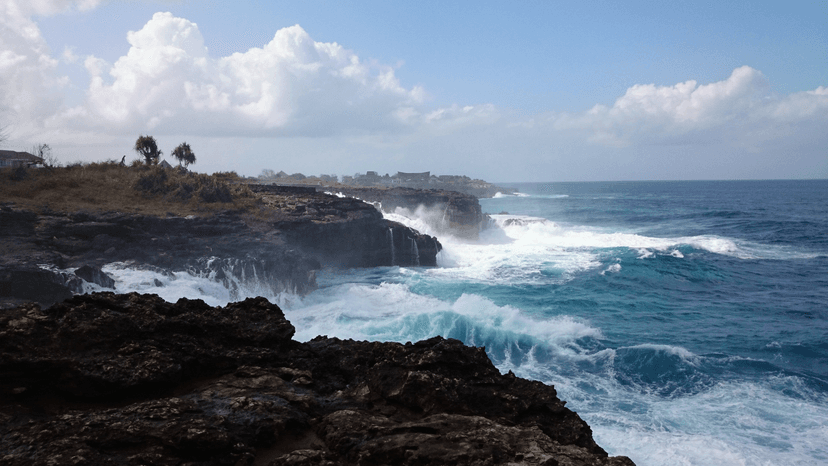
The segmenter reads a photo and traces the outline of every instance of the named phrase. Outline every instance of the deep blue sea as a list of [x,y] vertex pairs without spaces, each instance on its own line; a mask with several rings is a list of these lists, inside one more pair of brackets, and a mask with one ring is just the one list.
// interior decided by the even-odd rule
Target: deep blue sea
[[[297,338],[304,341],[320,334],[348,338],[405,342],[440,335],[485,348],[498,369],[554,385],[562,399],[592,426],[596,441],[612,455],[628,455],[639,465],[828,465],[828,180],[805,181],[740,181],[553,183],[514,184],[521,194],[480,200],[495,222],[476,242],[454,238],[439,227],[439,213],[401,211],[387,216],[439,237],[444,246],[435,269],[390,267],[322,273],[319,290],[305,297],[274,296],[297,329]],[[226,291],[195,277],[178,275],[178,283],[162,289],[172,301],[183,295],[222,305],[229,300]],[[117,277],[119,291],[141,289],[153,280],[115,264],[107,270]]]

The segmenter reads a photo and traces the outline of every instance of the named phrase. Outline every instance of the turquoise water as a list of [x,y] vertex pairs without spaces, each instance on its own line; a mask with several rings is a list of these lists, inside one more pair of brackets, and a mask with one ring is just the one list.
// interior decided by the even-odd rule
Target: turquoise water
[[319,292],[284,304],[301,340],[321,334],[360,339],[412,341],[436,335],[457,338],[471,345],[483,346],[499,369],[555,385],[561,397],[592,426],[597,440],[609,453],[629,455],[638,465],[828,465],[828,181],[747,181],[743,182],[650,182],[517,184],[521,194],[480,200],[485,212],[492,214],[496,224],[473,242],[456,239],[427,223],[428,213],[400,211],[390,217],[439,236],[445,247],[436,269],[383,268],[322,274]]
[[[596,441],[611,454],[630,456],[639,466],[712,465],[828,465],[828,180],[802,181],[573,183],[517,184],[521,194],[480,200],[484,211],[493,215],[494,224],[476,242],[456,239],[429,220],[442,218],[442,212],[402,211],[385,216],[438,236],[444,246],[435,269],[390,267],[321,273],[319,290],[307,296],[267,296],[283,307],[302,341],[322,334],[347,338],[407,342],[440,335],[484,347],[498,369],[555,385],[560,397],[592,426]],[[219,305],[270,289],[255,283],[238,283],[243,296],[236,296],[208,278],[179,273],[172,277],[113,263],[104,269],[117,279],[116,290],[154,292],[173,302],[184,295]]]

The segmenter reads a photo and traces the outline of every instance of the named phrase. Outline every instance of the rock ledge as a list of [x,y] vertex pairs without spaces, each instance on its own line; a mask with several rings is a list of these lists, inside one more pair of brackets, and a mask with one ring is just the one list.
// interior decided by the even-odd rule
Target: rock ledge
[[610,457],[594,442],[589,426],[559,400],[553,387],[498,372],[487,357],[484,350],[438,337],[412,344],[346,341],[322,336],[304,344],[292,340],[294,329],[278,307],[259,297],[215,309],[198,300],[182,299],[172,305],[153,295],[98,293],[74,297],[45,310],[32,303],[0,312],[0,463],[7,465],[85,464],[232,465],[633,465],[627,457]]

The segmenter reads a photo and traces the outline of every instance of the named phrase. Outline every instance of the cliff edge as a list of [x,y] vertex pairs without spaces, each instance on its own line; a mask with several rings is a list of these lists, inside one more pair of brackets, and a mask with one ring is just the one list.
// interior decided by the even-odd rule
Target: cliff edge
[[316,288],[316,272],[323,267],[434,266],[441,246],[437,239],[386,219],[373,206],[357,200],[318,193],[314,191],[276,190],[259,193],[261,203],[251,211],[221,211],[204,215],[163,215],[85,210],[77,211],[43,209],[31,210],[8,204],[0,206],[0,307],[9,307],[27,301],[35,301],[46,306],[84,291],[86,283],[95,283],[105,288],[112,288],[111,279],[100,270],[104,265],[117,262],[127,263],[136,268],[147,268],[168,274],[185,273],[209,278],[221,283],[235,298],[242,298],[237,289],[253,276],[272,296],[284,291],[304,294]]
[[394,213],[398,207],[413,212],[420,207],[428,210],[429,223],[438,231],[469,239],[477,239],[480,231],[488,226],[489,216],[483,213],[478,198],[470,194],[453,191],[437,189],[417,189],[401,187],[388,188],[380,187],[340,187],[334,190],[336,193],[360,199],[367,202],[376,204],[383,212]]

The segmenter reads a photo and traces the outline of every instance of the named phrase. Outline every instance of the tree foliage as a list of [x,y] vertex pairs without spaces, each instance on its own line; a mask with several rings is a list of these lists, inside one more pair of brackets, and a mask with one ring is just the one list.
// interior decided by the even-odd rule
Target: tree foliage
[[147,165],[152,165],[157,164],[159,159],[163,152],[158,149],[157,143],[153,136],[145,136],[141,135],[136,141],[134,150],[144,157]]
[[172,155],[179,161],[179,165],[183,164],[185,167],[191,164],[195,163],[196,159],[195,155],[192,151],[188,143],[183,142],[173,150]]

